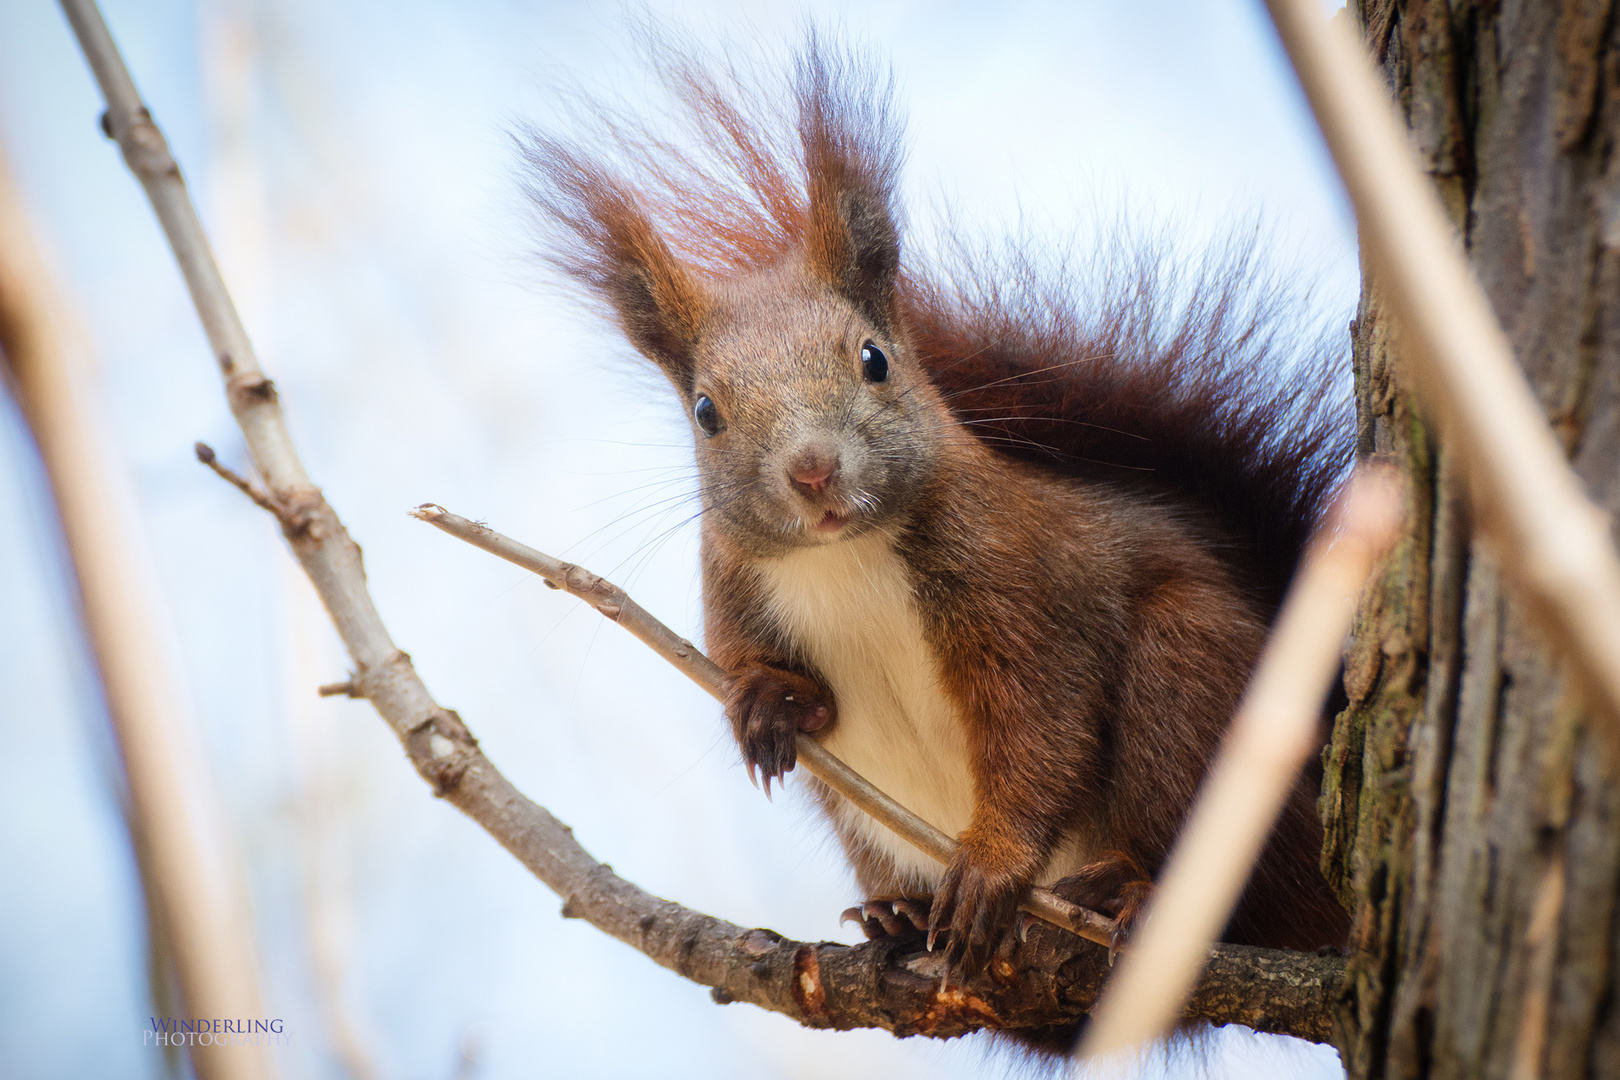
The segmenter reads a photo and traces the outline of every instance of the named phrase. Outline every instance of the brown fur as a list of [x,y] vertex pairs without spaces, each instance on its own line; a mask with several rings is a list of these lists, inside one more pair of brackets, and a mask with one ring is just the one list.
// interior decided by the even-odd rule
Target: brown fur
[[[983,967],[1031,882],[1071,871],[1059,887],[1075,898],[1131,917],[1167,853],[1234,709],[1321,498],[1344,461],[1342,406],[1320,357],[1278,377],[1278,320],[1243,254],[1190,288],[1153,287],[1154,261],[1139,262],[1088,311],[1076,286],[1045,284],[1027,256],[966,258],[954,275],[902,257],[894,188],[901,151],[887,91],[869,65],[830,53],[813,35],[795,64],[792,141],[772,126],[770,101],[757,86],[722,83],[684,55],[653,43],[659,65],[689,114],[697,152],[684,153],[620,115],[599,114],[609,145],[594,152],[559,136],[533,133],[525,146],[554,261],[608,306],[634,345],[663,368],[689,411],[707,396],[724,424],[712,437],[694,426],[704,503],[702,553],[707,647],[732,674],[728,712],[748,764],[772,778],[792,768],[798,730],[835,742],[875,716],[895,729],[873,734],[966,766],[918,795],[970,801],[958,856],[933,885],[932,924],[946,932],[950,959],[967,973]],[[1321,836],[1310,778],[1300,780],[1226,935],[1236,942],[1305,949],[1342,943],[1348,921],[1316,869]],[[918,871],[819,791],[868,896],[916,896]],[[852,574],[850,626],[809,633],[797,620],[818,601],[807,573]],[[838,466],[826,484],[793,481],[807,462]],[[874,380],[861,359],[867,345],[887,356],[888,377]],[[841,659],[848,649],[869,651],[882,680]]]

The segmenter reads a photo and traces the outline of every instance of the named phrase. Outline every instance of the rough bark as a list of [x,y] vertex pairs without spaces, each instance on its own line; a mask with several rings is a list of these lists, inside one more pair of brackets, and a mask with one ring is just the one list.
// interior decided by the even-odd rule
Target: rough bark
[[[1373,281],[1367,280],[1353,331],[1361,448],[1395,462],[1409,479],[1406,533],[1364,613],[1345,667],[1351,707],[1339,718],[1327,756],[1324,867],[1356,910],[1337,1038],[1351,1077],[1620,1075],[1620,994],[1615,994],[1616,889],[1620,879],[1620,801],[1613,756],[1485,545],[1469,538],[1465,481],[1402,382],[1398,336]],[[1465,240],[1469,258],[1549,418],[1593,498],[1611,513],[1620,507],[1620,172],[1613,152],[1620,129],[1620,44],[1612,0],[1476,3],[1439,0],[1365,0],[1351,5],[1411,127],[1413,141]]]

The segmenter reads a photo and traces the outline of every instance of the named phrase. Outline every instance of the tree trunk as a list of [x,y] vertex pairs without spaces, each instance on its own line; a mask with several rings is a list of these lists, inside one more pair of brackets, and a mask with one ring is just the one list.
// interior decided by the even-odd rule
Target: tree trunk
[[[1325,869],[1356,913],[1338,1039],[1350,1077],[1620,1076],[1620,965],[1615,962],[1617,888],[1620,884],[1620,794],[1615,755],[1570,688],[1486,542],[1469,537],[1465,481],[1403,382],[1396,331],[1372,279],[1366,276],[1353,335],[1361,449],[1397,463],[1409,481],[1407,530],[1384,578],[1375,585],[1345,667],[1351,705],[1339,718],[1327,756]],[[1620,157],[1620,31],[1609,0],[1362,0],[1350,4],[1409,124],[1414,143],[1463,236],[1473,266],[1548,416],[1592,496],[1611,513],[1620,508]]]

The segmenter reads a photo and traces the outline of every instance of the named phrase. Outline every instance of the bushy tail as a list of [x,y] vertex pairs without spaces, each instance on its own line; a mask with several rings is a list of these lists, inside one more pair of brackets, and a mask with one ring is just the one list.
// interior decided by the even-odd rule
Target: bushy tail
[[1271,604],[1279,603],[1327,494],[1344,475],[1353,456],[1347,332],[1334,332],[1301,294],[1267,271],[1253,232],[1188,263],[1174,257],[1170,244],[1153,236],[1128,239],[1121,229],[1084,259],[1024,242],[977,250],[960,243],[926,273],[909,274],[902,291],[911,339],[958,419],[999,451],[1055,470],[1149,492],[1200,510],[1217,524],[1224,554]]

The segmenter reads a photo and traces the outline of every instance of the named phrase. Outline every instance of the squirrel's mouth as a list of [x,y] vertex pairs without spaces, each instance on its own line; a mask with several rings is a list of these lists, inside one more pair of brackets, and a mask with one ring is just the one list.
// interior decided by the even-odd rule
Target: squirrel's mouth
[[844,527],[849,522],[849,516],[829,511],[823,515],[821,519],[810,527],[815,531],[826,533],[835,533]]

